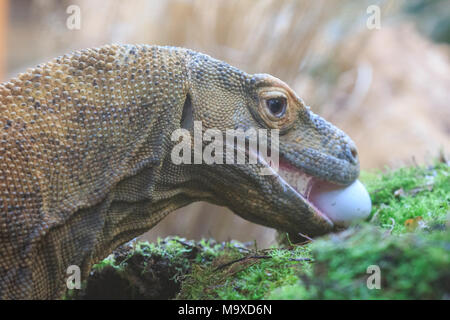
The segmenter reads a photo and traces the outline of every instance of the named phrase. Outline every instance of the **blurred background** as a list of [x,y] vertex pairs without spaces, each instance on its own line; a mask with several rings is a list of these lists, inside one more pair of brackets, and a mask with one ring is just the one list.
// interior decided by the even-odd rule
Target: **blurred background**
[[[227,62],[250,73],[269,73],[287,82],[315,112],[332,122],[349,134],[358,146],[363,170],[428,163],[438,157],[446,157],[450,148],[450,2],[446,0],[339,1],[327,0],[134,0],[73,0],[69,1],[43,0],[0,0],[0,81],[5,81],[28,68],[73,50],[111,43],[140,43],[181,46],[200,51]],[[223,208],[203,203],[196,203],[172,213],[156,227],[143,236],[153,242],[157,237],[176,234],[192,239],[213,237],[220,240],[256,241],[260,248],[274,243],[275,231],[247,222]],[[67,8],[75,4],[80,12],[79,29],[68,29],[67,21],[75,11]],[[380,8],[379,28],[369,28],[376,20],[376,8]]]

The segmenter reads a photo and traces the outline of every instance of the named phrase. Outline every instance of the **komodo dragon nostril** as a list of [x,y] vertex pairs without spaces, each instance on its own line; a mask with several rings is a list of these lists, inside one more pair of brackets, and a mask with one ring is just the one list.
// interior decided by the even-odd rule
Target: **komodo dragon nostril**
[[355,146],[351,146],[350,149],[351,153],[354,159],[355,157],[355,160],[358,156],[358,153],[356,148]]
[[348,154],[350,162],[354,164],[357,163],[358,159],[358,152],[356,146],[352,143],[350,143],[349,146],[349,154]]

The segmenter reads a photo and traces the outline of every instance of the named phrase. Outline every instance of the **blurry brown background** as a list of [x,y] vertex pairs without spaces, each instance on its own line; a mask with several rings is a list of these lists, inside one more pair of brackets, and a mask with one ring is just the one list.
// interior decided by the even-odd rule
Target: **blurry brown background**
[[[0,0],[0,80],[5,81],[30,67],[72,50],[112,43],[140,43],[182,46],[204,52],[249,72],[270,73],[290,84],[312,109],[347,132],[358,145],[363,170],[430,162],[440,154],[445,156],[450,148],[450,17],[449,1],[385,1],[223,0],[155,0],[109,1],[101,0],[46,1]],[[273,243],[274,231],[245,221],[223,208],[203,203],[196,203],[171,214],[154,229],[143,236],[153,241],[158,236],[176,234],[190,238],[213,237],[219,240],[236,239],[243,241],[257,240],[259,246],[264,247]],[[66,27],[67,9],[73,3],[81,9],[81,30],[70,30]],[[369,30],[366,25],[368,6],[374,4],[381,8],[381,29]]]

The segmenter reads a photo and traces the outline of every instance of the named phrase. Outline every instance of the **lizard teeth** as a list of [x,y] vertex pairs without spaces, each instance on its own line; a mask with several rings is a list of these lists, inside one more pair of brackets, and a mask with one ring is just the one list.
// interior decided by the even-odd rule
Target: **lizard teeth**
[[289,170],[281,169],[279,172],[280,176],[290,185],[298,192],[304,197],[307,198],[310,190],[311,188],[311,182],[313,178],[310,176],[298,170],[294,171],[293,170]]

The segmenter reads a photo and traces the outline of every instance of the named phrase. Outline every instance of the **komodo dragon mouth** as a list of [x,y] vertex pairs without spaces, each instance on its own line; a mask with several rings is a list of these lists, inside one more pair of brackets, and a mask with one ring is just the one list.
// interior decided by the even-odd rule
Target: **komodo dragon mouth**
[[280,159],[279,168],[279,175],[280,179],[284,180],[287,186],[293,188],[295,193],[304,203],[308,205],[310,210],[315,212],[318,216],[324,220],[332,226],[334,225],[333,221],[330,219],[326,213],[321,211],[314,203],[311,198],[313,189],[315,190],[322,184],[326,184],[336,186],[338,186],[331,183],[322,181],[316,177],[306,174],[283,159]]
[[371,208],[371,201],[367,191],[361,183],[355,179],[348,184],[344,185],[324,180],[323,178],[308,174],[292,164],[280,155],[278,170],[275,170],[260,157],[257,157],[265,167],[270,169],[287,197],[293,197],[304,206],[298,210],[304,214],[304,212],[309,212],[313,214],[317,225],[321,225],[324,230],[328,228],[336,230],[346,227],[351,221],[364,219],[370,214]]

